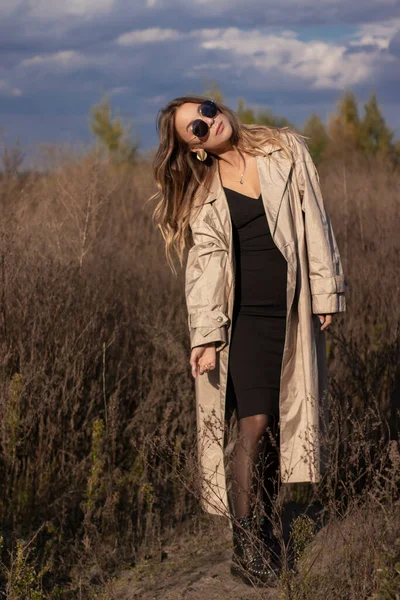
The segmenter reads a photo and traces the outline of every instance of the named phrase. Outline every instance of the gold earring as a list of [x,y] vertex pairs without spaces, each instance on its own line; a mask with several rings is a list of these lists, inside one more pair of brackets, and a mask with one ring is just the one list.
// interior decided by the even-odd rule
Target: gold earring
[[207,152],[203,149],[201,149],[197,151],[196,155],[198,160],[202,161],[202,162],[206,160],[207,156]]

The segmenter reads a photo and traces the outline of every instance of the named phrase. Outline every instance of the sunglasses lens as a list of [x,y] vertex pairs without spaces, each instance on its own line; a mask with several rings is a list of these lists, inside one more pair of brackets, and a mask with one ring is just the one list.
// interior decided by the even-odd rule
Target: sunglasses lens
[[215,117],[218,111],[218,109],[216,105],[213,101],[209,100],[206,100],[201,104],[200,111],[202,115],[206,117],[211,118]]
[[195,136],[200,138],[206,136],[209,130],[207,123],[206,122],[200,119],[198,119],[193,122],[192,127],[192,131]]

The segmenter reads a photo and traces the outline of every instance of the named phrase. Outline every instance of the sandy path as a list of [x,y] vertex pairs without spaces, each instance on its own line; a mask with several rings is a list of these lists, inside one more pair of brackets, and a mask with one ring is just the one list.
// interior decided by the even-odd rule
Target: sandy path
[[280,598],[277,591],[271,588],[253,588],[230,574],[230,565],[232,550],[231,532],[224,519],[216,517],[203,524],[202,530],[192,537],[187,534],[182,534],[168,546],[163,547],[162,559],[153,557],[133,569],[121,573],[113,588],[114,597],[122,600],[271,600]]

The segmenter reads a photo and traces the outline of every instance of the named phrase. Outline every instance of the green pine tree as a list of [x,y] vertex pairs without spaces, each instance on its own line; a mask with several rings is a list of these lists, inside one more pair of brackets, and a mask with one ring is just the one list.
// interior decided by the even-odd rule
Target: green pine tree
[[218,84],[214,82],[215,83],[211,83],[209,89],[206,89],[202,94],[211,100],[212,100],[218,104],[218,102],[223,103],[224,103],[224,97],[222,92],[220,89]]
[[352,127],[355,132],[356,132],[359,126],[360,121],[358,111],[358,103],[357,99],[355,95],[351,90],[347,90],[339,102],[338,108],[340,117],[343,123],[349,127]]
[[360,143],[363,150],[384,156],[394,158],[396,154],[396,147],[393,141],[394,133],[387,125],[378,105],[376,92],[373,92],[368,102],[364,105],[365,113],[360,126]]
[[253,109],[246,107],[244,98],[240,98],[238,102],[238,107],[236,111],[243,124],[252,124],[254,123],[264,125],[270,127],[277,127],[292,126],[292,124],[284,117],[274,115],[271,110],[267,108],[260,112],[256,115]]
[[398,163],[396,164],[400,164],[400,140],[397,140],[395,143],[395,161]]
[[275,115],[268,107],[258,114],[257,119],[257,123],[267,126],[281,128],[279,127],[292,126],[293,128],[293,124],[285,117]]
[[245,107],[245,101],[242,97],[238,100],[238,104],[236,112],[238,115],[240,119],[243,124],[251,124],[256,123],[256,118],[253,109]]
[[124,125],[118,116],[112,118],[112,111],[110,101],[107,93],[100,102],[91,109],[91,119],[89,123],[90,130],[97,138],[105,150],[110,160],[115,163],[133,163],[136,157],[138,146],[138,140],[132,143],[130,139],[130,127]]
[[313,113],[308,119],[304,125],[302,134],[310,138],[307,142],[310,152],[314,162],[319,163],[321,160],[324,153],[329,145],[330,140],[325,126],[319,115]]
[[328,134],[330,138],[330,143],[324,157],[349,159],[355,152],[360,149],[360,120],[358,110],[358,103],[357,99],[352,91],[347,90],[338,101],[337,108],[337,113],[329,117],[328,126]]

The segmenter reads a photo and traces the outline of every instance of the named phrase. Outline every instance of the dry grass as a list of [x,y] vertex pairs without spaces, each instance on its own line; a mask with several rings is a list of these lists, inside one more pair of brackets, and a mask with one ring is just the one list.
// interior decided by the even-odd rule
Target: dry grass
[[[154,190],[149,164],[145,161],[128,171],[101,164],[95,155],[70,156],[52,151],[50,172],[17,178],[13,175],[0,180],[2,219],[0,227],[0,442],[2,595],[8,598],[95,598],[94,590],[109,585],[111,575],[143,564],[151,556],[160,556],[178,524],[186,524],[201,547],[202,516],[199,520],[196,473],[194,391],[188,363],[189,349],[182,277],[174,278],[167,267],[161,237],[151,224],[151,208],[144,203]],[[400,459],[397,446],[388,442],[398,438],[400,341],[399,328],[399,174],[386,165],[355,158],[320,168],[322,187],[350,284],[347,316],[337,316],[327,337],[331,388],[331,421],[328,433],[330,466],[324,482],[318,486],[297,485],[286,489],[284,503],[292,521],[292,506],[301,514],[312,514],[316,532],[299,525],[296,535],[285,532],[285,543],[298,549],[298,560],[309,566],[297,574],[288,569],[279,585],[282,599],[371,598],[385,600],[398,594],[399,537],[398,492]],[[344,539],[340,551],[332,533],[321,545],[318,559],[310,569],[312,550],[333,526]],[[343,582],[343,594],[335,597],[333,581]],[[374,551],[360,552],[363,543]]]

